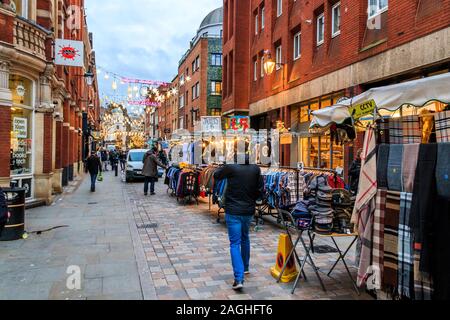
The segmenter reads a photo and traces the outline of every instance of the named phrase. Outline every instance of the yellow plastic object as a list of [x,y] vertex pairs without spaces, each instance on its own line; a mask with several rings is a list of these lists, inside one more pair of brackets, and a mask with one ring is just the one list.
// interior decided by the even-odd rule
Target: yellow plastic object
[[[275,266],[270,269],[271,273],[274,278],[278,280],[286,260],[293,247],[293,245],[289,238],[288,234],[281,234],[280,237],[278,249],[277,258]],[[294,255],[292,255],[284,272],[280,282],[285,283],[293,282],[296,278],[298,276],[298,272],[297,267],[295,261]]]

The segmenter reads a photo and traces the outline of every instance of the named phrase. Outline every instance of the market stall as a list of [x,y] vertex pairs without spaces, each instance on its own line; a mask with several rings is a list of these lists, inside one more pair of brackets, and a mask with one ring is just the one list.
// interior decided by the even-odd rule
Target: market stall
[[312,130],[332,131],[333,127],[350,120],[354,126],[362,126],[366,128],[358,193],[352,218],[362,243],[357,284],[374,291],[381,297],[390,299],[435,300],[450,299],[450,249],[446,235],[450,227],[450,162],[450,109],[450,72],[441,75],[379,88],[374,88],[356,97],[342,101],[338,105],[313,113]]

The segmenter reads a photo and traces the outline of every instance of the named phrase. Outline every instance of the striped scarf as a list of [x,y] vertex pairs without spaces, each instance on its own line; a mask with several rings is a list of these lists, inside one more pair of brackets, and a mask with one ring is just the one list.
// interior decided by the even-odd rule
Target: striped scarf
[[399,192],[403,191],[402,173],[402,169],[403,153],[404,147],[401,143],[396,145],[390,145],[389,159],[388,166],[388,174],[387,172],[388,180],[388,190],[395,191]]
[[420,121],[418,116],[408,116],[401,118],[402,119],[403,137],[403,143],[406,144],[420,144],[422,140],[422,133],[420,127]]
[[435,120],[436,132],[437,142],[450,142],[450,111],[446,111],[435,114]]
[[390,144],[403,144],[403,122],[401,118],[398,118],[394,119],[390,119],[389,126],[389,140]]
[[396,293],[398,286],[398,260],[399,230],[400,208],[400,192],[388,191],[386,198],[385,224],[384,261],[384,266],[383,287],[393,294]]
[[[385,218],[386,204],[387,190],[383,189],[379,189],[377,193],[375,213],[374,214],[373,237],[373,246],[372,256],[373,264],[374,268],[380,272],[379,277],[380,275],[380,286],[383,282],[384,264],[384,238]],[[382,289],[380,287],[374,289]]]
[[403,192],[412,193],[414,188],[414,182],[416,173],[418,158],[419,154],[420,144],[408,144],[404,146],[403,158],[402,165]]
[[412,197],[412,193],[401,193],[400,208],[399,234],[398,253],[399,266],[398,271],[398,282],[399,280],[398,290],[399,294],[404,297],[411,298],[411,286],[413,279],[413,246],[412,231],[410,227],[410,218]]

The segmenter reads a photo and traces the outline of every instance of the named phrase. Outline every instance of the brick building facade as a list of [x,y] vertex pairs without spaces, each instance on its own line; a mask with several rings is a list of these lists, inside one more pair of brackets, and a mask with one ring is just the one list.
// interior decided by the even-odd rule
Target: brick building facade
[[[82,159],[92,143],[91,133],[99,128],[99,103],[92,35],[88,31],[84,13],[84,0],[1,0],[0,5],[0,168],[0,185],[8,187],[12,179],[17,181],[19,185],[26,188],[28,201],[51,203],[54,193],[61,192],[63,187],[76,176],[82,172]],[[56,38],[67,38],[84,42],[85,67],[64,67],[54,65],[54,42]],[[73,17],[79,18],[79,24],[75,29],[68,21]],[[91,74],[92,85],[88,87],[86,75]],[[68,8],[75,9],[71,14]]]
[[[327,167],[348,166],[361,141],[356,141],[355,146],[347,146],[345,150],[335,149],[327,137],[310,137],[308,131],[311,111],[331,106],[340,98],[354,96],[372,87],[396,83],[450,71],[450,0],[421,1],[417,0],[371,0],[369,6],[369,0],[242,0],[224,0],[224,91],[223,108],[224,114],[247,114],[251,116],[252,127],[269,129],[275,127],[277,119],[283,121],[287,127],[298,133],[298,137],[290,147],[283,147],[283,164],[287,165],[302,162],[309,166],[323,166]],[[270,75],[264,69],[264,62],[270,59],[277,64]]]

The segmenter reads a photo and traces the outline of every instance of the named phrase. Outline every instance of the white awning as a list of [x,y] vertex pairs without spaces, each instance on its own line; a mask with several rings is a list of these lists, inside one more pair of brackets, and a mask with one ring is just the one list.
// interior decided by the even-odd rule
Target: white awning
[[372,100],[374,101],[378,110],[383,109],[391,111],[396,111],[401,107],[406,105],[418,107],[422,107],[433,101],[437,101],[450,104],[450,73],[446,73],[440,75],[397,84],[383,87],[373,88],[353,98],[345,100],[332,107],[313,112],[313,119],[310,127],[324,127],[328,126],[332,123],[341,123],[346,119],[350,117],[349,107],[366,103]]

